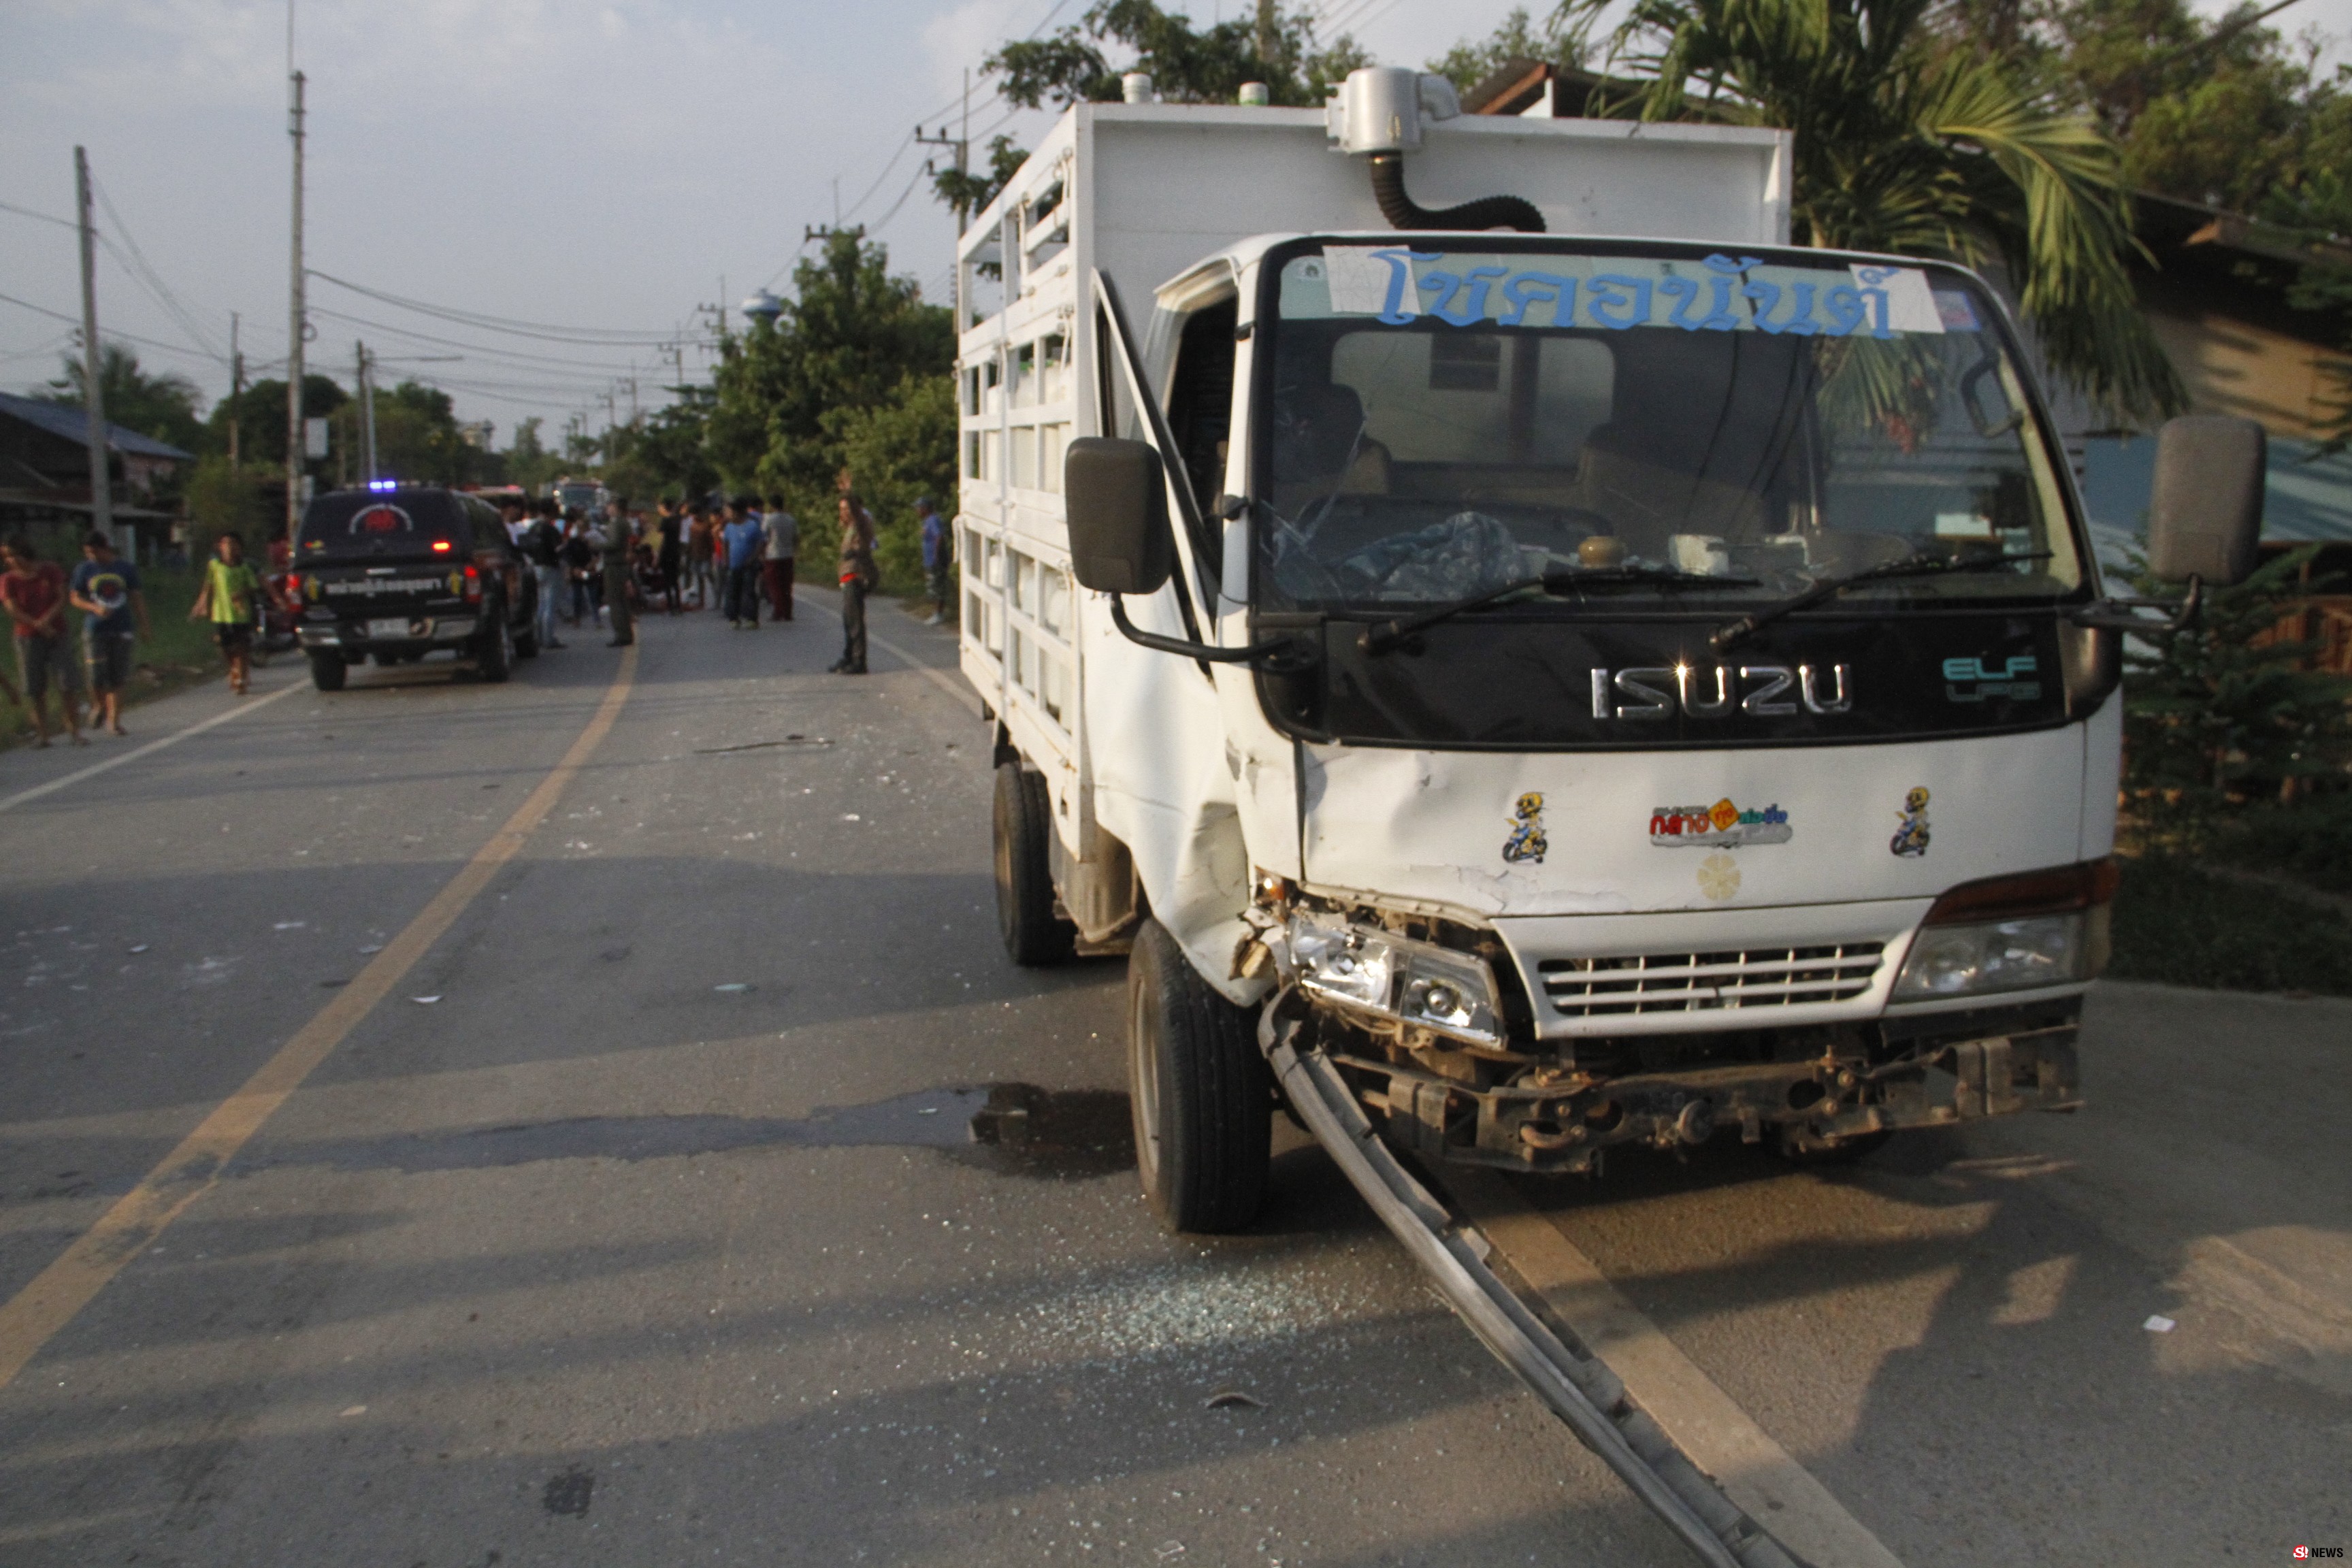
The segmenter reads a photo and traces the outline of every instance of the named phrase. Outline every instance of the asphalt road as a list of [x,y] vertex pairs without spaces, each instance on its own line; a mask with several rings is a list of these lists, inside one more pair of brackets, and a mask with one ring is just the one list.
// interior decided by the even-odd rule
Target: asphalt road
[[[1175,1563],[1680,1564],[1680,1548],[1456,1325],[1314,1147],[1286,1132],[1275,1208],[1252,1236],[1202,1243],[1162,1235],[1134,1189],[1118,1050],[1118,961],[1022,973],[997,948],[988,871],[989,738],[966,700],[884,648],[866,679],[826,676],[836,629],[813,595],[799,622],[740,635],[706,616],[648,624],[620,716],[530,834],[405,973],[150,1245],[91,1248],[105,1281],[0,1391],[0,1564]],[[1906,1564],[2283,1562],[2294,1543],[2352,1546],[2351,1005],[2113,986],[2095,998],[2084,1054],[2089,1110],[1900,1142],[1853,1171],[1800,1173],[1725,1143],[1689,1162],[1621,1160],[1603,1182],[1520,1188],[1701,1369]],[[620,658],[583,635],[490,688],[428,666],[362,673],[332,698],[302,689],[122,765],[14,805],[17,794],[228,710],[217,689],[134,710],[134,741],[0,759],[0,1303],[16,1300],[373,963],[560,763],[608,694]],[[948,637],[884,607],[877,628],[917,661],[951,667]],[[303,676],[283,662],[257,680],[265,695]]]

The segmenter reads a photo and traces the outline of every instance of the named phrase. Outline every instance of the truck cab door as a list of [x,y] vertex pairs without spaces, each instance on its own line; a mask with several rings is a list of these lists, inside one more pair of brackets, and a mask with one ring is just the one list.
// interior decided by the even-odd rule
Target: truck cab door
[[[1158,324],[1174,351],[1163,406],[1172,444],[1171,467],[1189,489],[1212,536],[1216,557],[1202,563],[1203,594],[1218,640],[1229,645],[1251,641],[1247,600],[1248,519],[1221,520],[1216,506],[1222,496],[1246,488],[1234,477],[1237,441],[1245,457],[1244,374],[1248,356],[1245,338],[1239,327],[1242,289],[1229,285],[1221,292],[1192,295]],[[1231,779],[1240,824],[1254,868],[1296,878],[1299,875],[1296,746],[1266,721],[1254,675],[1246,666],[1224,666],[1213,674],[1224,728],[1223,763]]]

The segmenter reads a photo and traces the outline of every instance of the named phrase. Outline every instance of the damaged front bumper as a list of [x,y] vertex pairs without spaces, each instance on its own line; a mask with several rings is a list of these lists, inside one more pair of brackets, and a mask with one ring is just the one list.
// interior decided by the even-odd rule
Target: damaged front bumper
[[1391,1049],[1295,991],[1267,1004],[1273,1034],[1328,1055],[1391,1143],[1428,1159],[1533,1172],[1596,1173],[1604,1149],[1633,1144],[1669,1150],[1706,1142],[1719,1131],[1736,1128],[1744,1142],[1771,1139],[1795,1150],[1824,1150],[1871,1134],[2035,1110],[2063,1111],[2080,1106],[2075,1046],[2080,997],[1918,1020],[1921,1031],[1894,1023],[1741,1041],[1744,1049],[1780,1058],[1675,1066],[1611,1074],[1567,1064],[1528,1067],[1498,1082],[1466,1059],[1440,1071]]
[[2079,1105],[2076,1045],[2080,988],[1964,1007],[1885,1007],[1885,975],[1845,983],[1843,955],[1805,948],[1789,983],[1852,991],[1838,1014],[1793,1022],[1786,1006],[1724,1011],[1682,1013],[1682,1029],[1644,1008],[1641,1017],[1590,1023],[1573,1038],[1536,1037],[1533,1005],[1489,934],[1431,919],[1370,928],[1334,912],[1297,910],[1252,918],[1255,934],[1236,954],[1237,973],[1274,967],[1282,988],[1267,1004],[1262,1037],[1325,1055],[1391,1144],[1428,1159],[1536,1172],[1596,1172],[1603,1150],[1629,1144],[1672,1150],[1705,1142],[1723,1130],[1799,1152],[1826,1151],[1878,1133],[2033,1110],[2071,1110]]

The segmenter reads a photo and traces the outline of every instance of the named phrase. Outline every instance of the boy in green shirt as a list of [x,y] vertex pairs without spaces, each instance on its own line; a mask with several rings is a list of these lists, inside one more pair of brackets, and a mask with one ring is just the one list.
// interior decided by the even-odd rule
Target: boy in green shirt
[[255,600],[268,592],[262,579],[243,558],[241,542],[236,535],[224,533],[216,542],[216,559],[207,563],[205,582],[190,612],[190,620],[210,620],[218,643],[228,662],[231,690],[242,696],[249,685],[249,658],[255,626]]

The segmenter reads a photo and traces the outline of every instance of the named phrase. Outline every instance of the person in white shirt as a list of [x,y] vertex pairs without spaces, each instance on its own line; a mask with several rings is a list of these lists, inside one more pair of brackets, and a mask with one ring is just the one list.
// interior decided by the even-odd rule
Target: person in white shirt
[[784,507],[781,495],[770,495],[761,522],[765,549],[762,563],[764,583],[775,619],[782,622],[793,619],[794,567],[797,544],[797,521]]

